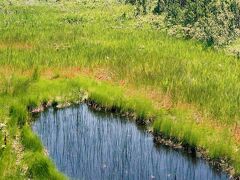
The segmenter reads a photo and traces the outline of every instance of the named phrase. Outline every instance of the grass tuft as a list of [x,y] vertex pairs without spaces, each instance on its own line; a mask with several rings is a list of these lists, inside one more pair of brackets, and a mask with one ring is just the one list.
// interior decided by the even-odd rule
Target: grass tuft
[[25,150],[29,150],[33,152],[42,152],[43,150],[42,144],[39,138],[39,137],[36,136],[28,126],[24,126],[22,130],[22,134],[21,139],[22,137],[22,143],[25,149]]

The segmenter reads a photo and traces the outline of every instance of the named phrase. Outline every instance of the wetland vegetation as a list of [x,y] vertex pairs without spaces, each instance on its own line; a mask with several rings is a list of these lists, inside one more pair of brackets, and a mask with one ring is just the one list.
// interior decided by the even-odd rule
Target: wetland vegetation
[[0,4],[0,146],[0,175],[5,178],[62,179],[67,178],[58,171],[53,162],[49,159],[39,138],[32,132],[31,127],[32,116],[30,112],[39,111],[49,104],[55,106],[68,105],[68,103],[78,103],[85,100],[92,101],[108,110],[116,110],[129,116],[133,119],[144,121],[154,133],[164,135],[164,137],[176,139],[178,143],[200,149],[204,156],[221,164],[222,168],[233,175],[239,175],[240,171],[240,66],[238,58],[228,55],[221,49],[217,50],[193,39],[187,39],[170,36],[164,24],[163,15],[136,15],[136,6],[126,3],[114,1],[91,0],[83,1],[44,1],[30,0],[8,1],[2,0]]

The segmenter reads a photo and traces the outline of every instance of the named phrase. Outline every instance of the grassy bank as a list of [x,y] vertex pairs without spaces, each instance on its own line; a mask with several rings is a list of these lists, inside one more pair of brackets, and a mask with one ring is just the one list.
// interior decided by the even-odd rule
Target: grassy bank
[[[53,80],[42,79],[30,83],[24,93],[17,94],[24,85],[25,89],[25,83],[20,84],[16,91],[17,95],[13,95],[1,100],[8,101],[8,110],[10,114],[11,120],[7,122],[9,134],[6,139],[15,140],[16,131],[19,131],[21,143],[24,149],[22,157],[18,160],[22,163],[16,168],[16,176],[23,177],[31,177],[35,178],[42,177],[51,177],[54,179],[64,178],[56,173],[52,164],[45,156],[41,143],[37,137],[33,135],[29,127],[30,123],[27,113],[29,108],[36,108],[40,106],[42,102],[49,100],[60,103],[68,102],[72,103],[80,101],[84,98],[88,98],[93,100],[99,104],[110,109],[113,107],[119,109],[123,112],[133,113],[133,117],[137,119],[154,119],[153,127],[154,131],[163,133],[169,137],[178,137],[178,140],[184,144],[188,144],[193,147],[197,146],[205,149],[209,156],[213,159],[217,159],[223,157],[232,164],[238,173],[240,160],[236,150],[238,146],[227,130],[216,130],[204,124],[200,125],[196,123],[192,117],[190,112],[179,109],[172,109],[168,111],[156,108],[151,101],[136,93],[130,96],[121,87],[109,85],[108,83],[98,82],[85,77],[77,77],[73,79],[60,78]],[[14,142],[9,142],[3,152],[15,145]],[[6,167],[9,162],[2,159],[3,167]],[[12,175],[12,169],[2,169],[5,171]],[[2,157],[13,158],[6,155]],[[42,173],[46,171],[50,173]]]
[[[240,170],[239,150],[240,146],[240,129],[239,125],[240,117],[240,88],[239,75],[240,65],[238,60],[221,52],[216,52],[196,42],[177,39],[167,36],[164,30],[154,28],[156,24],[155,17],[148,17],[150,23],[145,21],[147,17],[139,18],[134,15],[133,7],[114,2],[90,1],[59,2],[61,3],[34,1],[15,1],[10,5],[2,2],[0,9],[0,103],[0,122],[7,126],[0,130],[1,147],[0,173],[7,177],[16,177],[23,178],[28,177],[41,178],[40,176],[56,178],[65,178],[55,171],[52,163],[46,158],[41,144],[29,129],[29,116],[27,110],[39,106],[41,102],[53,100],[62,102],[80,100],[86,90],[90,98],[107,107],[115,106],[124,111],[135,112],[136,116],[144,118],[154,117],[153,129],[157,132],[161,131],[167,136],[177,137],[181,142],[204,148],[210,157],[215,158],[225,157],[239,174]],[[96,81],[86,77],[91,77],[97,79]],[[47,174],[42,174],[43,170]]]

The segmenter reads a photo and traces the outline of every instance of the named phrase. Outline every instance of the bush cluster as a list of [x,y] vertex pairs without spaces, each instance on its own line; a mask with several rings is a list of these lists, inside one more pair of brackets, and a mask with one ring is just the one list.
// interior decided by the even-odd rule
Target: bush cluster
[[[239,0],[158,0],[154,2],[147,2],[147,0],[131,0],[130,2],[136,5],[137,14],[144,13],[164,14],[166,23],[170,33],[176,35],[180,35],[186,38],[192,38],[200,40],[204,42],[208,45],[214,45],[221,46],[225,45],[229,43],[239,35],[240,27],[240,4]],[[149,6],[155,6],[152,8]]]

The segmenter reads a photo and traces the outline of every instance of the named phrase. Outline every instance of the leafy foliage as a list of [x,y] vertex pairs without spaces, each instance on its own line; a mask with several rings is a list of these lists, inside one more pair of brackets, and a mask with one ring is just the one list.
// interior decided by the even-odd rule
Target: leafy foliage
[[[169,28],[169,33],[174,35],[197,39],[207,43],[207,45],[215,45],[219,46],[226,45],[239,35],[240,21],[240,8],[238,0],[173,0],[158,0],[157,2],[153,2],[155,6],[152,12],[155,14],[160,14],[164,13],[166,15],[165,18],[166,23]],[[141,11],[143,14],[147,14],[147,9],[152,9],[147,7],[152,3],[147,3],[146,0],[137,0],[135,4],[136,4],[138,15]]]
[[228,1],[221,1],[213,0],[209,1],[203,0],[198,1],[186,0],[185,3],[168,3],[167,10],[167,20],[170,24],[175,25],[180,24],[183,30],[184,35],[187,37],[192,37],[201,40],[205,42],[209,45],[224,45],[228,43],[232,40],[238,35],[239,21],[239,7],[238,3],[234,0],[230,2]]

